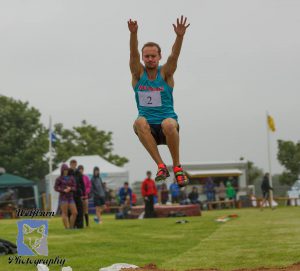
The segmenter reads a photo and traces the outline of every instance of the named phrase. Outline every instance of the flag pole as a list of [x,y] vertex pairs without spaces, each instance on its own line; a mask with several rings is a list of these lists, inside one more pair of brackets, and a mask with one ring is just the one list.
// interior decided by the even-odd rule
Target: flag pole
[[[271,138],[270,134],[269,119],[269,114],[267,110],[266,113],[266,119],[267,137],[267,145],[268,159],[269,177],[269,183],[271,187],[273,187],[272,180],[272,169],[271,156],[272,158],[271,151]],[[270,206],[272,209],[273,199],[273,192],[271,189],[269,192],[270,198],[270,202],[271,206]]]
[[49,172],[50,174],[53,170],[52,154],[52,119],[50,115],[49,120]]

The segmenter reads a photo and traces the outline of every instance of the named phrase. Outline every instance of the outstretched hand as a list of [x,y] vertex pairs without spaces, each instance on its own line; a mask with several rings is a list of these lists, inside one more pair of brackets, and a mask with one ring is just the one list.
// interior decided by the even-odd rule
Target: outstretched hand
[[132,21],[131,18],[128,22],[128,27],[130,32],[133,33],[137,33],[138,27],[137,21]]
[[173,24],[174,29],[175,33],[179,36],[183,36],[185,34],[186,30],[190,25],[191,24],[186,25],[187,18],[185,17],[184,19],[183,14],[180,19],[180,22],[178,17],[177,19],[177,25]]

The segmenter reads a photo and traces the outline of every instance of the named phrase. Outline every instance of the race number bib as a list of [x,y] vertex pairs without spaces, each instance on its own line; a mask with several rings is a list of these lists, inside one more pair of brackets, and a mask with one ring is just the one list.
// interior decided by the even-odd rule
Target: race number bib
[[138,92],[139,102],[140,106],[151,107],[158,107],[162,105],[161,99],[161,95],[160,91],[140,91]]

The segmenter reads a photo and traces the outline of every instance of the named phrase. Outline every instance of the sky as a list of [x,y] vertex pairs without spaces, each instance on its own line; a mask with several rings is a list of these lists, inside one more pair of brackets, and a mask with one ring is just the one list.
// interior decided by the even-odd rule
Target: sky
[[[180,141],[181,163],[228,161],[237,160],[241,157],[254,162],[260,168],[268,171],[266,119],[267,109],[275,120],[277,131],[271,135],[272,171],[279,174],[283,170],[276,158],[278,139],[298,141],[300,137],[300,35],[300,1],[294,0],[166,0],[162,1],[114,0],[108,1],[84,0],[26,0],[0,0],[0,94],[26,101],[41,112],[41,120],[47,127],[50,114],[54,123],[62,123],[68,128],[79,125],[83,119],[101,129],[113,132],[114,153],[129,158],[130,162],[126,166],[130,171],[131,182],[145,177],[146,170],[157,170],[154,163],[144,149],[132,129],[137,113],[129,68],[129,33],[126,21],[130,18],[138,21],[139,48],[148,41],[155,41],[162,46],[162,65],[170,53],[175,36],[172,25],[181,14],[185,15],[191,24],[187,31],[175,75],[174,102],[175,110],[179,116],[181,143]],[[159,147],[166,164],[172,163],[166,146]]]

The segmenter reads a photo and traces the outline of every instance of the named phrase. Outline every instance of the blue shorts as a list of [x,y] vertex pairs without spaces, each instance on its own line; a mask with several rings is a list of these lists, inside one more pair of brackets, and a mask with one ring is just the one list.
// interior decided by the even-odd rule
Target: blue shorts
[[71,199],[66,199],[60,200],[60,204],[75,204],[75,202],[73,198]]

